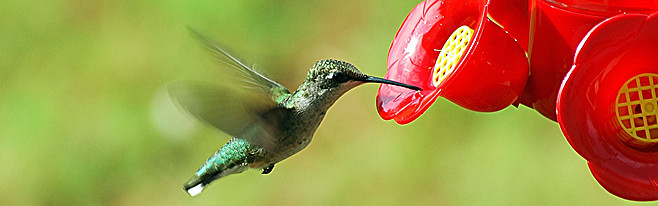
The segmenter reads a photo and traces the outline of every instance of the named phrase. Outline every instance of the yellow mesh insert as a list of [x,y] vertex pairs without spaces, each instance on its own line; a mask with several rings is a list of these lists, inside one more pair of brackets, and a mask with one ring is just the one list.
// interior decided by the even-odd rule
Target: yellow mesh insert
[[474,32],[475,31],[467,26],[461,26],[453,32],[441,49],[435,65],[433,69],[433,85],[436,87],[447,77],[451,74],[462,55],[465,51],[470,42]]
[[657,120],[658,112],[658,74],[646,73],[635,76],[628,80],[625,84],[619,91],[616,104],[616,113],[619,123],[627,135],[620,135],[619,138],[626,143],[638,147],[646,147],[655,145],[658,141],[658,124]]

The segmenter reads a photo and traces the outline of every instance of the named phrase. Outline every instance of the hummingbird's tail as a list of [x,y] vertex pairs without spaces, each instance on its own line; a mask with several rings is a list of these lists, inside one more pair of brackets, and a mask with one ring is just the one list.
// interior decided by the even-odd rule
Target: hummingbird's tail
[[[236,165],[226,170],[218,170],[214,172],[209,173],[205,173],[199,176],[199,172],[192,177],[185,183],[183,187],[188,194],[192,196],[196,196],[202,192],[206,185],[215,180],[228,175],[242,172],[249,168],[246,164],[239,164],[241,165]],[[203,170],[203,167],[199,170],[199,171]]]
[[202,192],[205,186],[205,184],[201,183],[198,178],[194,178],[194,177],[188,181],[184,186],[184,188],[188,193],[189,195],[193,197],[196,196]]
[[205,186],[215,180],[228,175],[240,173],[249,168],[250,156],[249,154],[253,146],[244,140],[235,138],[233,138],[224,146],[207,160],[199,169],[183,186],[185,191],[192,196],[196,196],[202,192]]

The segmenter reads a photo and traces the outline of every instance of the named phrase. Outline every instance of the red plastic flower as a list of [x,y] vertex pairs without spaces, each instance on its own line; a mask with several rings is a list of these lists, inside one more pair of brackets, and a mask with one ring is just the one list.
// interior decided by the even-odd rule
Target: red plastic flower
[[595,26],[585,37],[577,49],[573,66],[562,84],[558,95],[557,110],[557,117],[562,130],[572,147],[587,160],[592,173],[599,183],[611,193],[623,198],[633,200],[658,200],[658,125],[657,121],[658,111],[658,12],[651,15],[635,14],[619,15],[608,19]]
[[380,85],[377,97],[377,106],[380,116],[385,119],[392,119],[401,124],[409,123],[419,117],[440,95],[465,108],[477,111],[497,111],[510,105],[517,99],[525,85],[528,75],[528,64],[524,51],[507,32],[488,18],[489,2],[484,0],[427,0],[417,5],[408,15],[397,34],[389,50],[387,79],[403,82],[421,87],[423,91],[411,91],[388,85]]

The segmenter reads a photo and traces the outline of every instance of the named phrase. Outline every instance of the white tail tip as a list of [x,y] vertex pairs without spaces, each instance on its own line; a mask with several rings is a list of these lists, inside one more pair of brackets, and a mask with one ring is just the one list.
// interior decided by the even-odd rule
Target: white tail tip
[[192,196],[192,197],[196,196],[202,192],[204,188],[203,184],[197,184],[197,185],[187,190],[188,194]]

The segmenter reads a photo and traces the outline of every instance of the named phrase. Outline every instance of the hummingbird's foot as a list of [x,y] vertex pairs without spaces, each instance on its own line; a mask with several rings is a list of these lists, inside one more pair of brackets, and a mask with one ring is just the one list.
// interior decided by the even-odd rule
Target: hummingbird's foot
[[271,164],[267,166],[267,167],[263,169],[262,174],[268,174],[272,171],[274,167],[274,163]]

